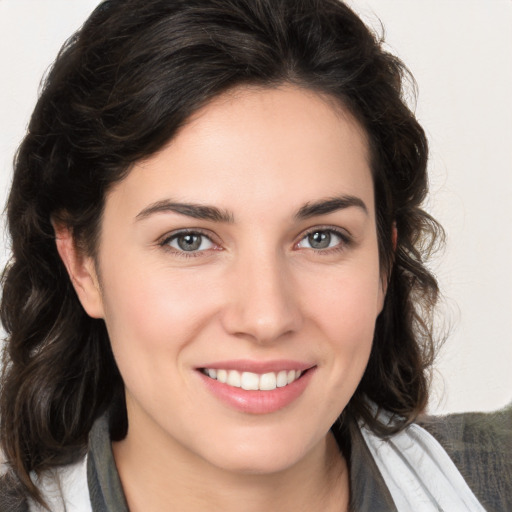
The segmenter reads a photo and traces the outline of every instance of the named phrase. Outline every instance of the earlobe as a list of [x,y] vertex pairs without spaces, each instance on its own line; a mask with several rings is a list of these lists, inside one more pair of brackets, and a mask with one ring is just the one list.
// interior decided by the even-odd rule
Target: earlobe
[[88,315],[94,318],[103,318],[103,303],[97,274],[93,258],[82,253],[77,247],[71,231],[68,226],[52,221],[55,233],[55,240],[58,253],[66,268],[71,281],[81,303]]

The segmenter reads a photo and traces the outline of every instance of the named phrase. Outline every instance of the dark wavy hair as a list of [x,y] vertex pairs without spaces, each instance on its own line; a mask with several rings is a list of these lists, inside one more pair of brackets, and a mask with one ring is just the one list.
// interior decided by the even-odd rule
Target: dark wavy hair
[[[366,372],[342,416],[363,421],[380,435],[389,434],[414,420],[427,404],[429,373],[435,347],[431,320],[438,293],[437,281],[424,265],[424,259],[443,235],[440,226],[420,208],[427,191],[427,143],[424,132],[404,100],[404,84],[415,82],[399,59],[383,50],[382,43],[346,5],[337,0],[107,0],[99,5],[81,29],[66,42],[46,78],[25,137],[16,155],[13,181],[7,207],[8,225],[12,242],[12,256],[3,274],[3,295],[0,313],[7,336],[3,358],[0,411],[0,442],[7,461],[31,497],[41,499],[28,474],[76,460],[86,449],[88,434],[95,419],[114,404],[121,404],[112,438],[121,438],[127,427],[122,405],[123,383],[114,361],[104,321],[88,317],[80,304],[56,248],[52,218],[69,226],[78,248],[94,256],[106,192],[130,172],[131,165],[161,149],[196,110],[226,90],[246,83],[271,88],[287,83],[333,97],[354,115],[368,136],[374,182],[380,263],[389,283],[383,311],[377,319],[374,342]],[[393,426],[380,424],[368,399],[402,419]],[[395,225],[398,233],[395,248],[392,239]]]

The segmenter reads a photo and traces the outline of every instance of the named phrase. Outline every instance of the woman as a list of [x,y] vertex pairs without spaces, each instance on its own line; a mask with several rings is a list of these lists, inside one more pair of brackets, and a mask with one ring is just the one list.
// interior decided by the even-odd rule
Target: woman
[[[14,255],[5,273],[1,317],[8,335],[2,381],[1,438],[9,469],[2,482],[2,510],[112,510],[337,510],[460,510],[507,509],[510,468],[506,455],[495,454],[492,470],[484,468],[484,454],[470,452],[472,464],[464,465],[467,450],[454,445],[456,423],[428,425],[450,453],[414,422],[427,404],[429,371],[435,346],[429,318],[437,296],[437,283],[422,262],[440,235],[438,225],[420,208],[427,191],[427,145],[423,131],[401,98],[404,65],[384,51],[362,22],[343,4],[333,0],[193,0],[113,0],[102,3],[79,32],[68,41],[49,74],[18,155],[7,211]],[[484,430],[464,417],[465,432],[508,440],[498,424]]]

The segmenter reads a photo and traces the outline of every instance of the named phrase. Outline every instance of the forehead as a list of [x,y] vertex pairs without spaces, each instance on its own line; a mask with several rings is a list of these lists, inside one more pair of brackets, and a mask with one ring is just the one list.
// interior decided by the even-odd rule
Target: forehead
[[267,209],[271,204],[275,213],[281,208],[293,208],[320,198],[346,194],[360,196],[371,210],[373,206],[373,184],[370,171],[368,145],[365,132],[349,111],[333,98],[293,86],[282,86],[274,88],[250,87],[236,88],[221,95],[196,112],[163,149],[154,155],[137,163],[127,177],[114,188],[112,196],[123,195],[123,202],[142,209],[149,203],[172,198],[181,201],[201,202],[220,206],[225,209],[247,211],[251,205]]
[[260,159],[264,150],[271,151],[274,144],[279,145],[283,151],[294,149],[300,154],[308,150],[320,152],[334,156],[333,146],[338,146],[340,142],[350,145],[343,148],[346,159],[348,149],[353,149],[352,153],[356,158],[364,154],[368,164],[369,160],[369,146],[366,132],[355,118],[340,101],[332,96],[289,84],[277,87],[247,86],[233,88],[215,98],[192,115],[182,129],[169,145],[178,148],[183,145],[196,144],[201,140],[206,143],[211,140],[219,143],[224,141],[233,145],[233,150],[238,145],[248,147],[250,142],[256,148],[261,143]]

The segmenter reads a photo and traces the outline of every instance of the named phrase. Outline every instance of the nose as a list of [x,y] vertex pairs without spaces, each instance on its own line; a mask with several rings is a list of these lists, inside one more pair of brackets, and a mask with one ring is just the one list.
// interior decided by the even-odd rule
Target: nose
[[228,297],[222,315],[223,328],[232,335],[247,338],[261,344],[270,343],[298,331],[302,323],[302,316],[296,289],[290,272],[285,262],[276,255],[263,256],[254,254],[250,257],[238,260],[230,270]]

